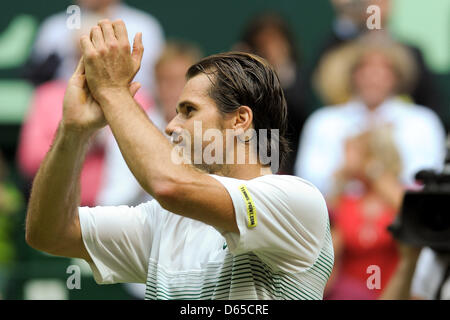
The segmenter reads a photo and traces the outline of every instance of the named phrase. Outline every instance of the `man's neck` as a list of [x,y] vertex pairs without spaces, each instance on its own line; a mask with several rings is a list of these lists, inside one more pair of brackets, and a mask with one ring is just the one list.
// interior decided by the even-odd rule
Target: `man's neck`
[[272,174],[271,167],[265,167],[259,164],[236,164],[234,165],[225,165],[217,174],[232,178],[243,180],[250,180],[261,176],[266,175]]
[[368,110],[372,112],[378,109],[379,109],[379,107],[385,104],[394,97],[390,95],[388,96],[387,96],[383,99],[376,100],[372,101],[368,101],[361,98],[360,98],[362,102],[366,106]]
[[261,176],[268,175],[272,174],[271,166],[266,166],[262,165],[258,158],[255,162],[255,157],[250,157],[249,145],[246,145],[245,150],[245,160],[241,163],[239,163],[238,158],[238,150],[234,148],[233,156],[234,154],[234,159],[233,163],[227,163],[219,165],[211,165],[197,166],[197,168],[210,174],[214,174],[222,176],[227,177],[243,180],[250,180]]
[[372,104],[366,104],[368,110],[372,112],[376,110],[381,104],[382,103],[374,103]]

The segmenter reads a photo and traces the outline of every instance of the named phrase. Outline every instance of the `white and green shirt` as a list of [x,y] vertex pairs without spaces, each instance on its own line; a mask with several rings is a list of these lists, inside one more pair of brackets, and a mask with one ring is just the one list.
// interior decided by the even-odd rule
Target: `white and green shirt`
[[145,299],[322,299],[324,288],[332,270],[334,258],[326,204],[320,192],[313,185],[295,176],[268,175],[249,180],[240,180],[212,175],[228,190],[234,206],[239,233],[224,232],[204,223],[169,212],[161,207],[155,200],[133,207],[122,206],[114,207],[80,207],[79,212],[83,241],[93,261],[90,265],[97,283],[102,284],[133,282],[146,284]]

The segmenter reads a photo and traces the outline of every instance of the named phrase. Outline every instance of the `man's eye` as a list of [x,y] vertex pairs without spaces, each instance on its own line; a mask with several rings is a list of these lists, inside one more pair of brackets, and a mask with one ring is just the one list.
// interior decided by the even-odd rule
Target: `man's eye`
[[196,111],[195,110],[193,107],[189,106],[187,106],[186,109],[186,114],[188,114],[189,115],[192,111]]

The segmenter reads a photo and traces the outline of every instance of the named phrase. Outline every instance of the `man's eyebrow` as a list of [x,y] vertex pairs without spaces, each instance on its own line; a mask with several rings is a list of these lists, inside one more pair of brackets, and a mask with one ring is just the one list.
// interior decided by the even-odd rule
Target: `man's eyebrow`
[[192,106],[196,107],[197,105],[191,101],[187,100],[183,100],[185,101],[181,101],[178,105],[176,109],[177,109],[178,112],[180,110],[178,109],[186,108],[188,106]]

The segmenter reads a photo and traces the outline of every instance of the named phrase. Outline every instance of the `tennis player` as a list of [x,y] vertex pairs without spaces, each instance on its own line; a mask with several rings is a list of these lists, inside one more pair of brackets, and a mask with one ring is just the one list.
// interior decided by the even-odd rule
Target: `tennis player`
[[[68,85],[63,104],[63,117],[51,148],[42,164],[34,181],[26,221],[26,240],[30,246],[54,255],[85,259],[90,265],[97,283],[106,284],[130,282],[146,283],[146,299],[321,299],[333,265],[333,252],[326,204],[321,194],[312,184],[297,177],[272,174],[271,165],[258,156],[265,153],[272,159],[275,153],[282,160],[287,152],[285,136],[286,120],[286,103],[277,75],[265,60],[253,55],[241,53],[225,53],[207,57],[191,67],[186,76],[187,81],[178,103],[176,116],[167,126],[166,133],[175,137],[171,143],[153,124],[133,98],[140,85],[132,81],[139,69],[143,51],[142,34],[137,34],[131,51],[125,24],[121,21],[103,20],[80,40],[83,56]],[[105,125],[109,125],[129,167],[141,185],[155,200],[133,207],[79,207],[79,178],[89,141],[96,131]],[[214,150],[194,128],[199,122],[203,131],[214,130],[223,134],[214,136]],[[175,161],[173,149],[184,143],[186,154],[192,154],[190,163]],[[198,146],[202,155],[211,154],[216,161],[196,161],[199,155],[193,146]],[[238,149],[243,146],[245,151],[244,161],[238,161]],[[249,161],[256,152],[257,161]],[[222,151],[223,157],[216,156]]]

